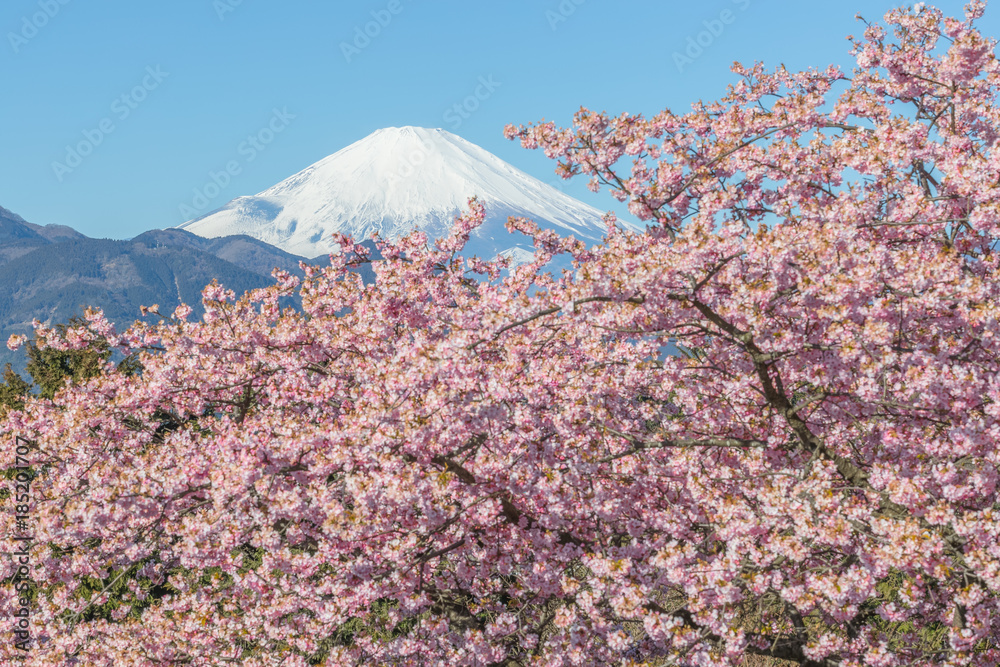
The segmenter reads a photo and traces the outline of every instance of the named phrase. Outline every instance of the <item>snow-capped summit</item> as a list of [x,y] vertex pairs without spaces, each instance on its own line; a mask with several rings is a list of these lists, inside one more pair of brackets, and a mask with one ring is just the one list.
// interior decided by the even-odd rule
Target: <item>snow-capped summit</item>
[[243,233],[297,255],[314,257],[339,250],[330,236],[334,233],[348,234],[360,242],[377,232],[385,239],[395,240],[417,227],[434,239],[446,236],[456,215],[465,209],[469,198],[476,195],[486,207],[487,218],[466,247],[466,253],[489,259],[502,252],[522,261],[532,248],[530,238],[508,232],[504,226],[509,215],[524,216],[542,226],[590,243],[601,239],[605,231],[601,212],[522,172],[487,151],[445,130],[406,127],[381,129],[254,196],[236,198],[222,208],[179,226],[193,233],[210,238]]

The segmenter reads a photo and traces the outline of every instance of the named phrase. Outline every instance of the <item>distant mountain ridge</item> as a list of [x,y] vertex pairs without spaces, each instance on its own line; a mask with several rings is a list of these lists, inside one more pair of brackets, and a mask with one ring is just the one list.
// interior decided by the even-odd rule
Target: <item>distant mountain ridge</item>
[[485,206],[488,217],[467,244],[467,252],[487,259],[502,253],[523,261],[534,250],[529,238],[506,231],[507,216],[527,217],[542,226],[590,243],[601,240],[606,230],[602,212],[513,167],[487,151],[445,130],[410,127],[381,129],[256,195],[236,198],[223,207],[200,218],[183,223],[178,227],[208,238],[244,234],[299,255],[312,257],[339,250],[331,235],[340,232],[364,241],[377,231],[383,239],[396,240],[417,227],[434,239],[448,235],[455,216],[465,209],[469,198],[476,195]]
[[[500,254],[511,257],[515,265],[529,259],[534,249],[529,238],[506,231],[507,216],[527,217],[543,227],[594,244],[607,232],[602,213],[521,171],[474,144],[441,129],[406,127],[382,129],[314,164],[255,196],[237,198],[222,208],[176,228],[148,231],[129,240],[92,239],[65,225],[37,225],[0,206],[0,343],[13,334],[30,334],[34,318],[49,324],[64,323],[88,306],[100,307],[119,328],[126,328],[141,316],[140,306],[158,304],[165,314],[183,301],[201,316],[200,291],[215,278],[238,294],[274,283],[270,273],[275,267],[301,276],[299,262],[325,263],[328,254],[340,252],[332,234],[344,233],[375,249],[370,237],[375,232],[391,242],[418,228],[434,239],[448,235],[456,215],[465,210],[469,197],[478,196],[488,216],[466,247],[466,254],[490,259]],[[7,360],[20,367],[21,357],[0,346],[0,369]],[[367,283],[374,279],[373,268],[368,264],[357,269]]]
[[[90,306],[102,308],[110,320],[123,330],[141,317],[140,306],[158,304],[166,314],[183,301],[193,308],[197,317],[201,315],[200,292],[214,278],[237,293],[274,284],[270,272],[276,267],[301,276],[300,261],[311,262],[244,235],[209,240],[179,229],[151,230],[129,240],[93,239],[62,225],[37,226],[0,207],[0,343],[5,343],[11,334],[31,334],[33,318],[49,324],[64,323]],[[4,345],[0,347],[0,371],[6,361],[23,370],[23,353],[12,353]]]

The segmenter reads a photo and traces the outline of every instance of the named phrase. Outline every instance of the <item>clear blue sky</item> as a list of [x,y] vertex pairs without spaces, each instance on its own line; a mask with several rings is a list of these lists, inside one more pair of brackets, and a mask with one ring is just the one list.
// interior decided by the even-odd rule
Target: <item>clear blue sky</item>
[[[254,194],[381,127],[411,125],[449,129],[543,180],[554,181],[553,162],[502,138],[503,125],[549,119],[565,125],[580,106],[611,112],[686,111],[693,101],[719,98],[733,79],[728,67],[735,60],[801,68],[838,63],[849,67],[847,34],[862,32],[855,13],[874,20],[899,3],[868,0],[817,2],[762,0],[358,0],[172,0],[161,2],[126,0],[4,0],[0,5],[0,77],[0,204],[38,224],[65,223],[93,237],[125,238],[183,222],[181,205],[211,210],[240,195]],[[711,26],[717,30],[698,57],[680,67],[673,56]],[[237,162],[239,174],[221,188],[208,188],[208,202],[194,199],[229,162]],[[571,182],[565,190],[604,210],[614,207],[610,196],[589,194],[581,183]],[[993,6],[984,21],[988,34],[1000,36],[1000,7]],[[961,15],[962,1],[935,3],[951,15]],[[82,144],[87,156],[68,157],[67,147]],[[275,108],[294,115],[294,119],[274,120]],[[272,123],[281,132],[258,134]],[[245,141],[257,134],[260,151]],[[375,37],[357,38],[366,28]]]

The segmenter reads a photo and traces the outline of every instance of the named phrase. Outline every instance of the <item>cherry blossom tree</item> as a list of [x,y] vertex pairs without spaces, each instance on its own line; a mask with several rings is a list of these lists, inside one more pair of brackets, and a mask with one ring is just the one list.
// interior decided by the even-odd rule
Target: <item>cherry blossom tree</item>
[[[117,334],[98,311],[62,332],[36,326],[39,345],[71,350],[106,344],[139,357],[138,374],[114,368],[7,412],[0,433],[31,440],[31,650],[23,655],[5,640],[0,658],[30,665],[740,665],[753,656],[811,666],[994,665],[1000,663],[1000,285],[996,244],[1000,236],[1000,74],[992,42],[976,29],[985,3],[973,1],[959,20],[930,7],[893,11],[854,42],[855,69],[800,72],[735,66],[738,81],[720,101],[650,118],[579,111],[572,126],[508,127],[507,135],[558,160],[562,176],[587,175],[649,224],[641,234],[610,224],[605,242],[592,248],[516,219],[508,225],[535,238],[536,262],[514,269],[458,254],[485,212],[474,200],[449,237],[433,243],[419,232],[381,249],[372,286],[351,271],[368,251],[347,238],[328,268],[308,267],[304,281],[276,271],[276,285],[238,297],[215,283],[204,290],[204,319],[192,322],[189,307]],[[572,257],[573,270],[556,277],[540,271],[558,253]],[[0,614],[8,618],[20,601],[8,584],[0,597]],[[279,299],[299,291],[302,311],[280,310]],[[10,583],[18,565],[4,560],[0,573]],[[8,447],[0,467],[15,465]]]

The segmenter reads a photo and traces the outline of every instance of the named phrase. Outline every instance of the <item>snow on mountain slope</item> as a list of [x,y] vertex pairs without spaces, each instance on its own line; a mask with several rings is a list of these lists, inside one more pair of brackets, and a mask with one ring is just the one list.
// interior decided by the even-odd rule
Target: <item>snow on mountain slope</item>
[[532,218],[539,226],[592,243],[601,239],[605,231],[601,212],[522,172],[483,149],[445,130],[406,127],[381,129],[255,196],[239,197],[218,210],[178,226],[198,235],[211,238],[243,233],[294,254],[313,257],[339,250],[331,238],[332,233],[346,233],[360,242],[375,233],[393,241],[417,227],[434,239],[447,235],[455,215],[465,209],[469,197],[477,195],[486,207],[487,219],[467,245],[466,254],[492,258],[501,252],[521,263],[532,249],[530,238],[507,232],[504,225],[509,215]]

